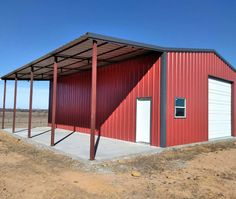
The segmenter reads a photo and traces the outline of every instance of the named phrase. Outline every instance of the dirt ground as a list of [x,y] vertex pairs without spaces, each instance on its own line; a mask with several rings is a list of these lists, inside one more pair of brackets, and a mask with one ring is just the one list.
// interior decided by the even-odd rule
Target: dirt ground
[[195,146],[178,149],[173,149],[157,154],[110,162],[94,163],[82,163],[61,155],[45,150],[37,148],[7,134],[0,131],[0,199],[50,199],[105,198],[192,198],[236,198],[236,140],[226,141]]

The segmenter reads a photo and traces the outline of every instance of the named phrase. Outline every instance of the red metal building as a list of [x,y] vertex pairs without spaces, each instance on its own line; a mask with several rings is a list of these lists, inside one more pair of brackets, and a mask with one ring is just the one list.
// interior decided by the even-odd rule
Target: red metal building
[[[91,153],[90,158],[94,159],[94,133],[102,136],[134,142],[144,142],[154,146],[159,146],[163,147],[205,141],[212,139],[231,136],[236,136],[236,108],[235,104],[236,94],[236,70],[214,50],[208,49],[189,49],[167,48],[139,43],[91,33],[88,33],[78,39],[2,77],[3,80],[15,80],[17,89],[17,80],[31,80],[31,86],[34,80],[41,80],[50,81],[49,123],[52,127],[52,135],[51,144],[54,145],[54,134],[55,128],[62,128],[91,134]],[[29,138],[30,134],[31,113],[29,119]],[[29,104],[30,113],[32,108],[32,103]],[[32,101],[32,91],[29,99]]]

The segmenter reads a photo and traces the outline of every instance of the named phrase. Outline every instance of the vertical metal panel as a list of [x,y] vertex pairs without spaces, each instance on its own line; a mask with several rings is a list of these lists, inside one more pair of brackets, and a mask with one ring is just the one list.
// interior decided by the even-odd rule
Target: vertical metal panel
[[[99,129],[102,136],[135,142],[135,128],[136,98],[141,97],[152,97],[153,102],[152,107],[152,128],[151,145],[160,146],[159,134],[160,128],[160,66],[160,54],[153,54],[139,57],[113,64],[104,67],[98,68],[97,81],[97,101],[96,126],[97,132]],[[57,127],[89,133],[90,123],[90,111],[91,89],[91,71],[86,71],[69,76],[58,78],[57,109]]]
[[[167,86],[168,90],[167,95],[167,143],[168,146],[204,141],[208,141],[208,77],[211,76],[231,81],[232,82],[236,83],[236,76],[235,72],[213,53],[176,52],[168,53],[167,70]],[[174,118],[174,101],[175,97],[185,97],[187,105],[187,117],[184,119],[178,119]],[[236,98],[235,85],[234,88],[234,104]],[[233,115],[236,115],[235,105],[234,107]],[[232,122],[235,124],[236,122],[235,116]],[[236,135],[235,128],[232,134]]]

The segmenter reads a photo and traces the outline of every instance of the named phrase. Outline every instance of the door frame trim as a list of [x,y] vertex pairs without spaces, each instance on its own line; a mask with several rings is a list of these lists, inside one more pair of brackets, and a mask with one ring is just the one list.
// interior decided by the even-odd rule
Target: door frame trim
[[[152,97],[150,96],[148,97],[136,97],[135,108],[135,134],[134,139],[135,137],[135,143],[139,143],[141,142],[137,142],[136,139],[137,135],[136,137],[137,133],[137,102],[138,100],[143,101],[148,101],[146,100],[150,101],[150,138],[149,143],[145,143],[147,144],[152,145],[152,112],[153,114],[152,107]],[[142,142],[144,143],[146,142]]]

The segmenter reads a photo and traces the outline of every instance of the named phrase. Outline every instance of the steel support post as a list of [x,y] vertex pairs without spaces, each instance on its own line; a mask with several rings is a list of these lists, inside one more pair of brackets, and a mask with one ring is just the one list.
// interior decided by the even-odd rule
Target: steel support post
[[5,109],[6,95],[6,86],[7,80],[4,80],[4,88],[3,101],[2,116],[2,129],[6,128],[5,127]]
[[12,132],[14,133],[15,132],[16,120],[16,108],[17,94],[17,80],[18,82],[17,73],[15,76],[15,81],[14,96],[14,101],[13,116],[13,123]]
[[35,68],[31,67],[30,80],[30,88],[29,103],[29,111],[28,126],[28,138],[32,137],[31,136],[32,120],[32,105],[33,93],[33,89],[34,73],[34,69]]
[[97,42],[95,41],[93,41],[92,62],[92,75],[91,100],[91,117],[90,142],[90,160],[94,160],[95,156],[95,138],[96,120],[96,100],[97,82]]
[[55,140],[55,129],[56,115],[56,111],[57,95],[57,75],[58,65],[57,61],[58,63],[57,57],[54,57],[54,61],[53,78],[53,88],[52,105],[52,116],[51,133],[51,146],[54,146]]

